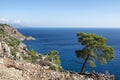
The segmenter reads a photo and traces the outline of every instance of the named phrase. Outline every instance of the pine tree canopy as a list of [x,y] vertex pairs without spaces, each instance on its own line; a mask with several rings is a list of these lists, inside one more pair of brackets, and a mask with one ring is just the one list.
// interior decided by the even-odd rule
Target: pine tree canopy
[[106,43],[106,38],[105,38],[102,36],[98,36],[95,34],[88,34],[83,32],[79,32],[78,34],[77,32],[78,41],[79,41],[82,46],[83,44],[83,49],[74,51],[76,52],[76,56],[79,58],[80,58],[84,60],[86,60],[85,63],[86,65],[86,61],[90,63],[88,64],[93,67],[97,66],[96,65],[95,62],[96,60],[100,62],[102,64],[107,64],[107,61],[112,61],[114,58],[114,50],[111,46],[107,46]]

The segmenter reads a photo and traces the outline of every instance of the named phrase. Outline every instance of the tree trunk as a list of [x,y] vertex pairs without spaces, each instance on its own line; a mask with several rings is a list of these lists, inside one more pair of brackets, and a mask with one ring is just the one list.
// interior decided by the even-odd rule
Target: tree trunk
[[83,73],[84,73],[84,69],[87,61],[89,58],[89,54],[88,54],[83,64],[80,72]]

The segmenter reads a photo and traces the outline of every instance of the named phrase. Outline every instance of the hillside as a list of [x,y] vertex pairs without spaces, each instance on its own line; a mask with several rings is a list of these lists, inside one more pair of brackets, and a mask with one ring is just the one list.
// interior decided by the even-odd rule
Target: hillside
[[107,73],[106,74],[96,73],[98,74],[94,73],[85,75],[76,73],[77,72],[64,71],[60,65],[60,60],[58,55],[58,51],[50,51],[43,55],[44,54],[39,54],[37,53],[33,50],[28,50],[26,45],[23,42],[22,44],[22,40],[34,40],[29,37],[28,38],[20,33],[17,29],[13,28],[10,26],[6,24],[0,24],[0,80],[114,80],[114,76],[111,75]]
[[25,35],[24,37],[20,32],[19,33],[17,29],[13,28],[9,25],[5,24],[0,24],[0,30],[1,34],[2,32],[7,34],[10,35],[10,36],[20,40],[24,40],[25,39]]

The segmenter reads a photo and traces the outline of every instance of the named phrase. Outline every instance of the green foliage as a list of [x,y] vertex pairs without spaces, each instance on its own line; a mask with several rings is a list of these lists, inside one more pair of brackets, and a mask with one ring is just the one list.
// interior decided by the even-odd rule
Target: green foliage
[[16,47],[18,47],[20,43],[21,42],[17,39],[15,38],[10,38],[10,41],[7,42],[9,46]]
[[42,55],[38,54],[32,49],[33,50],[30,50],[26,53],[30,56],[28,57],[27,57],[23,55],[23,59],[28,62],[34,63],[38,60],[36,59],[41,59],[42,57]]
[[51,64],[47,65],[50,66],[50,69],[59,71],[63,71],[63,68],[59,65],[62,65],[60,63],[60,59],[58,53],[58,51],[54,50],[51,51],[44,55],[47,55],[46,61],[47,61]]
[[29,51],[28,50],[28,54],[32,56],[31,57],[37,56],[36,55],[36,53],[33,49]]
[[51,64],[50,67],[51,70],[56,70],[54,71],[58,70],[55,68],[57,67]]
[[91,67],[96,67],[96,64],[92,61],[89,62]]
[[11,54],[11,55],[15,56],[17,49],[15,48],[11,49],[10,48]]
[[63,70],[64,69],[60,66],[58,66],[51,64],[47,65],[49,66],[51,70],[60,71],[62,72]]
[[1,27],[8,26],[10,25],[4,24],[0,24],[0,40],[4,40],[8,45],[14,47],[18,47],[19,43],[20,45],[20,40],[17,39],[13,36],[12,36],[9,34],[3,31],[5,30]]
[[75,53],[76,51],[76,55],[79,59],[80,58],[84,60],[83,67],[82,65],[83,69],[84,69],[86,62],[89,61],[90,66],[94,67],[96,66],[95,63],[96,60],[100,62],[102,64],[107,64],[107,61],[112,61],[114,58],[114,50],[111,46],[107,46],[106,43],[106,38],[102,37],[103,36],[98,36],[94,34],[89,34],[81,32],[79,33],[77,33],[78,39],[78,40],[81,44],[81,46],[82,44],[84,48],[80,50],[76,50]]
[[60,59],[58,55],[58,51],[57,51],[53,50],[55,51],[50,51],[48,54],[48,58],[49,60],[53,60],[53,63],[60,65]]

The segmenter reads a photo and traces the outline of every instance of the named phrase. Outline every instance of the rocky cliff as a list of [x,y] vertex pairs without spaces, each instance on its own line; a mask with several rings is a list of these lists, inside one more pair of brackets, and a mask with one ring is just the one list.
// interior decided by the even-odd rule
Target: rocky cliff
[[100,74],[95,73],[84,75],[73,72],[68,71],[64,71],[60,65],[60,60],[57,51],[51,51],[46,54],[39,54],[37,53],[33,50],[28,50],[26,45],[20,41],[23,40],[26,38],[26,37],[21,34],[21,33],[17,31],[17,29],[11,27],[11,26],[4,24],[0,24],[0,80],[114,80],[114,76],[111,75],[107,73],[105,74]]
[[5,24],[0,24],[0,31],[8,34],[13,37],[14,37],[20,40],[24,40],[25,38],[26,37],[22,35],[18,30],[14,28],[9,25]]

